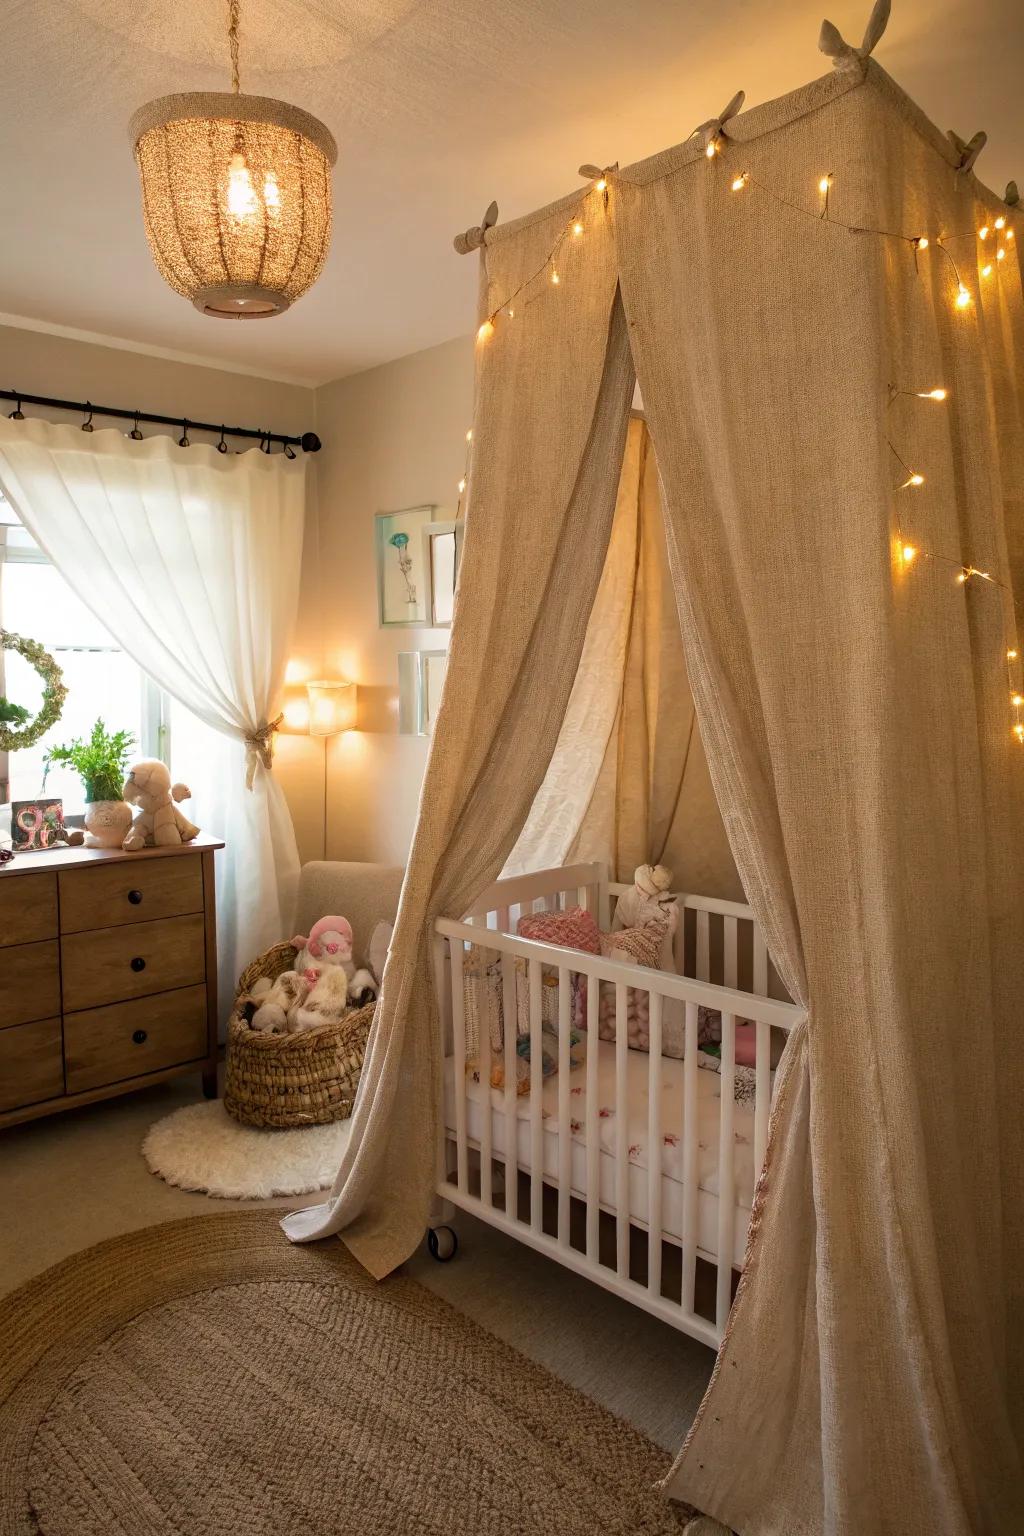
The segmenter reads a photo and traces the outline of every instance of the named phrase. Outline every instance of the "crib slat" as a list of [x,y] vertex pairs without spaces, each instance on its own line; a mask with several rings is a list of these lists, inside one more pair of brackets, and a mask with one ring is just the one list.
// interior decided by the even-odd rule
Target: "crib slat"
[[705,981],[710,980],[710,927],[709,914],[706,910],[698,909],[696,916],[696,963],[695,967],[697,979]]
[[651,990],[649,997],[648,1139],[647,1173],[648,1185],[648,1289],[652,1297],[661,1298],[662,1225],[662,1133],[661,1129],[662,1049],[662,1023],[663,999],[660,993]]
[[[501,958],[504,1053],[504,1158],[505,1180],[504,1206],[506,1214],[513,1219],[517,1216],[518,1194],[517,1046],[518,1028],[515,958],[504,953]],[[503,914],[499,914],[499,924]],[[507,911],[504,916],[507,922]]]
[[768,996],[768,956],[766,944],[758,926],[755,923],[753,935],[753,989],[756,994],[763,997]]
[[698,1005],[687,1001],[685,1008],[684,1082],[683,1103],[683,1193],[681,1306],[685,1312],[693,1314],[695,1299],[698,1177],[698,1096],[697,1091]]
[[[452,940],[450,945],[451,959],[451,999],[453,1030],[455,1107],[457,1163],[457,1186],[460,1192],[467,1193],[468,1185],[467,1150],[466,1047],[463,964],[464,950],[462,940]],[[488,1089],[482,1088],[482,1103],[486,1105]]]
[[559,1245],[569,1246],[569,1226],[571,1181],[570,1078],[570,1013],[571,994],[569,969],[559,966],[558,973],[558,1219],[557,1233]]
[[731,1285],[735,1212],[734,1156],[735,1152],[734,1122],[735,1104],[735,1015],[722,1013],[720,1122],[719,1135],[716,1325],[723,1333],[731,1304]]
[[756,1027],[755,1083],[754,1147],[754,1171],[755,1183],[760,1176],[767,1150],[768,1126],[771,1103],[771,1073],[770,1060],[771,1038],[770,1026],[757,1020]]
[[542,1064],[542,971],[539,961],[531,959],[528,963],[530,1030],[530,1080],[531,1086],[530,1109],[530,1217],[532,1229],[539,1234],[542,1230],[543,1190],[543,1142],[542,1097],[543,1087]]
[[587,983],[587,1004],[586,1106],[585,1119],[586,1143],[586,1250],[588,1260],[595,1265],[599,1264],[600,1163],[598,1086],[599,1044],[599,1009],[600,985],[596,977],[589,977]]
[[491,1082],[492,1066],[492,1047],[490,1027],[481,1029],[479,1041],[481,1133],[480,1138],[480,1190],[482,1203],[489,1208],[493,1205],[493,1119]]
[[736,916],[724,915],[723,920],[724,951],[723,956],[723,980],[726,987],[735,989],[738,984],[738,924]]
[[628,1278],[629,1262],[629,1172],[628,1149],[628,1076],[627,987],[618,981],[615,985],[615,1072],[616,1164],[616,1269],[620,1278]]

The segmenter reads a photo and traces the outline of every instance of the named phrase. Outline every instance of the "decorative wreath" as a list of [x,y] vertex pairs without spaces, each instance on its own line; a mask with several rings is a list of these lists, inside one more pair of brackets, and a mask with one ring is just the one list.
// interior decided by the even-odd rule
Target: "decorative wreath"
[[30,746],[37,742],[60,717],[67,690],[60,667],[40,643],[0,628],[0,650],[15,651],[27,660],[43,680],[43,695],[40,709],[31,721],[19,729],[0,723],[0,750],[11,751]]

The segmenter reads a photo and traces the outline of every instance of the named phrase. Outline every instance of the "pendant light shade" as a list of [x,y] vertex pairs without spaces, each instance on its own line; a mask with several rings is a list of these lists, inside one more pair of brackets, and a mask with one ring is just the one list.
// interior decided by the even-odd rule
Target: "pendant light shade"
[[283,312],[315,282],[326,259],[331,233],[331,169],[338,155],[333,137],[322,123],[297,107],[269,98],[227,92],[172,95],[151,102],[134,113],[129,131],[141,179],[145,227],[154,262],[166,282],[207,315],[226,318],[264,318]]

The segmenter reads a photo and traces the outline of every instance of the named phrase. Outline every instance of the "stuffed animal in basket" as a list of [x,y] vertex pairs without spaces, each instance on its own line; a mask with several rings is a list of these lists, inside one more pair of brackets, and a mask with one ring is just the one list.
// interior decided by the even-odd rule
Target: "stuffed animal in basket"
[[250,1000],[259,1004],[251,1020],[251,1028],[260,1031],[288,1032],[290,1014],[304,1003],[311,989],[311,984],[306,975],[293,970],[286,970],[272,982],[269,978],[261,977],[253,985],[249,994]]
[[163,762],[155,759],[145,759],[137,762],[131,767],[123,788],[123,797],[125,801],[138,807],[133,823],[121,845],[127,851],[134,851],[147,846],[177,846],[191,841],[199,834],[199,828],[190,822],[177,808],[176,802],[190,797],[190,791],[183,783],[172,784],[169,770]]
[[[353,937],[351,925],[344,917],[328,915],[315,922],[308,938],[299,934],[291,942],[298,952],[294,969],[307,977],[314,988],[327,972],[340,968],[346,979],[346,994],[350,1003],[361,1006],[377,997],[378,986],[371,972],[364,968],[357,969],[353,957]],[[334,979],[322,992],[324,1003],[329,995],[334,998],[340,984]]]

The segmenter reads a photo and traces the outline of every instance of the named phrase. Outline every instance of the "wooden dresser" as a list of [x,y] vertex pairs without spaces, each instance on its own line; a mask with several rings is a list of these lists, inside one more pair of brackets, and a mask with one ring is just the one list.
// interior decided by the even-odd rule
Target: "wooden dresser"
[[214,852],[224,844],[205,836],[186,846],[136,851],[75,848],[21,854],[0,871],[0,1127],[127,1092],[187,1071],[201,1071],[207,1097],[216,1094],[217,1000]]

